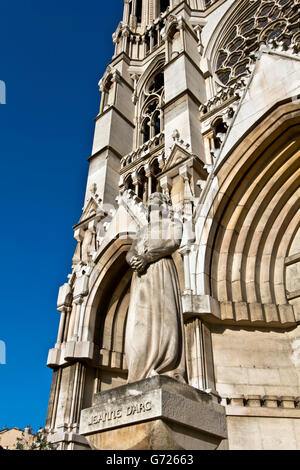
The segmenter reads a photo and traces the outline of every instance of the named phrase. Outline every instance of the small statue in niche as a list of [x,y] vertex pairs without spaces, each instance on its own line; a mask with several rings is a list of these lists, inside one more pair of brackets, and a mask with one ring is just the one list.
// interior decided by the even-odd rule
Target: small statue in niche
[[172,217],[171,203],[168,197],[160,193],[155,193],[150,196],[148,203],[148,225],[144,227],[138,232],[128,253],[126,259],[134,271],[131,287],[130,301],[126,329],[125,347],[128,369],[128,383],[139,381],[157,375],[166,375],[179,381],[186,382],[186,371],[184,347],[184,332],[179,283],[175,265],[171,256],[180,246],[182,235],[182,224]]

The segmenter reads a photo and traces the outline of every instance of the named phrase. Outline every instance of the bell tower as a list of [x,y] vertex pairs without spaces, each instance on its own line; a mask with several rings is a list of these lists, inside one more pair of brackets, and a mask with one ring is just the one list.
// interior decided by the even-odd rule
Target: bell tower
[[[52,440],[62,449],[88,448],[88,442],[79,434],[81,410],[91,406],[94,394],[126,383],[127,370],[124,343],[131,272],[125,261],[125,255],[131,244],[131,237],[147,219],[143,208],[152,192],[162,192],[168,195],[185,225],[182,245],[175,257],[183,295],[191,296],[190,267],[191,244],[194,240],[192,214],[201,192],[201,185],[208,177],[206,166],[211,161],[204,148],[198,116],[200,107],[206,99],[205,77],[199,66],[202,49],[200,35],[205,7],[202,0],[181,2],[177,0],[124,0],[123,18],[113,35],[114,55],[99,83],[101,97],[99,113],[95,120],[95,130],[89,167],[83,214],[73,230],[77,245],[72,262],[72,270],[67,283],[60,288],[58,299],[58,309],[61,315],[57,343],[49,352],[48,365],[54,372],[46,426]],[[215,390],[209,330],[199,322],[186,325],[192,337],[199,327],[203,355],[196,370],[188,358],[190,383],[200,388]],[[191,24],[192,2],[196,17]],[[102,272],[102,263],[109,273]]]
[[[101,98],[99,113],[95,120],[95,133],[89,164],[89,171],[83,213],[74,229],[77,245],[68,282],[60,288],[57,307],[61,315],[57,344],[49,353],[48,364],[54,371],[46,428],[62,449],[84,448],[88,444],[79,432],[81,410],[91,405],[94,393],[116,386],[126,383],[126,361],[122,336],[125,331],[131,273],[123,257],[132,242],[123,235],[134,233],[145,219],[141,203],[145,204],[152,193],[158,191],[167,194],[186,222],[183,243],[176,259],[183,294],[190,295],[191,290],[189,268],[190,245],[193,241],[192,214],[195,203],[201,192],[201,183],[207,179],[206,163],[210,163],[205,153],[200,131],[199,108],[206,100],[206,87],[203,74],[199,67],[201,48],[199,32],[203,21],[199,16],[191,25],[191,2],[175,0],[124,0],[123,18],[113,36],[115,51],[112,59],[99,83]],[[105,296],[94,301],[90,312],[89,305],[98,264],[102,248],[109,245],[119,260],[109,268],[109,280],[105,276],[97,289],[96,298],[102,289]],[[190,382],[203,388],[215,389],[210,352],[207,357],[208,365],[200,374],[190,371]],[[111,331],[108,315],[112,314],[119,333]],[[195,12],[201,16],[203,6],[194,1]],[[116,296],[119,300],[112,313],[111,296]],[[207,334],[205,348],[210,351]]]
[[[293,408],[289,416],[292,421],[299,410],[299,400],[300,390],[293,377],[300,377],[298,362],[299,320],[299,222],[296,218],[296,162],[299,157],[299,78],[299,0],[124,0],[123,16],[113,36],[114,54],[99,84],[101,95],[99,114],[95,118],[95,130],[82,215],[73,230],[77,245],[68,279],[59,290],[58,307],[60,318],[57,341],[48,358],[48,366],[54,370],[46,426],[52,441],[62,449],[88,448],[89,425],[82,431],[82,413],[94,406],[104,406],[103,392],[110,399],[118,397],[113,389],[126,386],[128,373],[124,345],[132,271],[125,260],[135,235],[147,222],[146,204],[152,193],[161,192],[171,201],[174,214],[183,225],[183,235],[180,247],[172,256],[178,274],[185,335],[185,355],[188,384],[214,403],[212,408],[225,404],[229,424],[229,444],[234,448],[246,448],[253,435],[262,442],[249,423],[259,429],[265,418],[274,423],[284,417],[285,408]],[[226,447],[226,424],[221,431],[216,424],[225,421],[208,418],[213,428],[204,432],[219,437],[218,446]],[[106,416],[100,414],[91,425],[98,427]],[[261,436],[268,435],[270,427],[266,426]],[[270,358],[279,356],[276,367]],[[269,443],[278,434],[272,431]],[[209,441],[217,446],[215,437]]]

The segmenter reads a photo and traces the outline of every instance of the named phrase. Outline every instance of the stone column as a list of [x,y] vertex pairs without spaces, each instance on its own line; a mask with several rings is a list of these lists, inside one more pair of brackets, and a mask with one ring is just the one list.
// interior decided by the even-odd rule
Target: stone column
[[126,24],[128,24],[130,20],[129,15],[129,0],[124,0],[124,7],[123,18],[123,22]]
[[79,330],[79,324],[80,320],[81,306],[83,302],[83,298],[81,296],[73,300],[76,305],[76,309],[75,322],[73,335],[72,340],[76,342],[79,338],[79,334],[78,336]]
[[191,250],[190,245],[186,245],[179,250],[179,253],[182,255],[184,264],[184,274],[185,286],[184,295],[192,295],[193,293],[192,289],[191,288],[190,267],[190,262],[189,257]]
[[151,168],[149,164],[147,164],[144,166],[146,178],[148,178],[148,185],[147,183],[148,191],[148,199],[152,193],[152,175]]
[[156,26],[157,34],[158,48],[161,44],[161,40],[160,31],[160,26],[159,24]]
[[129,37],[129,56],[132,57],[133,53],[133,45],[134,37],[135,36],[131,35]]
[[149,31],[150,43],[150,54],[153,50],[153,45],[154,41],[153,38],[153,34],[152,30]]
[[184,227],[183,236],[183,245],[192,243],[195,239],[195,233],[193,219],[194,197],[192,192],[190,183],[191,179],[191,172],[190,168],[186,165],[179,168],[179,174],[182,178],[184,183],[184,189],[183,212]]
[[142,37],[143,53],[143,57],[146,57],[147,49],[146,41],[146,37],[145,33]]
[[101,83],[99,86],[99,89],[101,93],[100,110],[100,112],[98,113],[102,114],[104,109],[106,97],[105,95],[106,93],[105,88]]
[[189,382],[191,385],[198,389],[205,390],[215,394],[216,393],[214,366],[212,344],[211,333],[207,325],[205,325],[199,318],[195,317],[185,321],[186,354],[188,376]]
[[63,339],[62,341],[63,343],[67,342],[70,320],[72,309],[71,307],[68,307],[66,310],[65,329],[64,327]]
[[58,308],[58,309],[61,313],[59,328],[57,339],[57,346],[59,346],[61,345],[63,341],[64,331],[66,319],[66,307],[63,306],[63,307]]
[[64,341],[67,333],[68,324],[68,320],[67,315],[71,309],[72,295],[72,287],[68,284],[64,284],[59,291],[57,303],[57,309],[61,314],[57,339],[57,342],[55,348],[60,350],[61,345]]
[[122,32],[123,43],[122,44],[122,51],[126,53],[128,52],[128,43],[129,31],[126,29],[125,28]]
[[117,87],[120,82],[121,79],[120,74],[118,70],[115,70],[112,77],[113,91],[113,100],[112,104],[115,105],[116,105],[117,91]]
[[140,35],[136,36],[136,45],[137,51],[136,56],[138,60],[141,59],[141,49],[142,39]]

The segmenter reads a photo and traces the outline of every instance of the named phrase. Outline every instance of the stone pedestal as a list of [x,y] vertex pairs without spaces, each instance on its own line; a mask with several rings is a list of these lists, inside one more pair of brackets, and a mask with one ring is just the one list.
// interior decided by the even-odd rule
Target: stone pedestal
[[94,406],[81,412],[80,434],[86,437],[93,449],[110,450],[213,450],[218,448],[223,440],[227,437],[225,408],[218,403],[217,397],[176,381],[165,376],[158,376],[94,395]]

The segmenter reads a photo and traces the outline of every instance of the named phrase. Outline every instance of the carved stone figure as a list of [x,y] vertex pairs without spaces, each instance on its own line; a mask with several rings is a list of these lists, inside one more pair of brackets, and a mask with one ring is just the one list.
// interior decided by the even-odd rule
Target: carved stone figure
[[167,375],[179,381],[185,381],[185,374],[184,336],[179,283],[175,265],[171,256],[180,246],[182,234],[182,223],[172,220],[171,207],[167,197],[160,193],[155,193],[150,196],[148,203],[148,217],[149,223],[138,232],[126,259],[134,271],[131,287],[130,301],[126,331],[125,347],[128,369],[128,383],[134,382],[157,375]]

